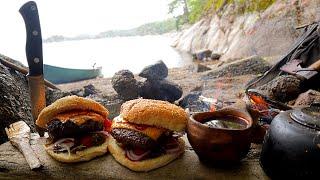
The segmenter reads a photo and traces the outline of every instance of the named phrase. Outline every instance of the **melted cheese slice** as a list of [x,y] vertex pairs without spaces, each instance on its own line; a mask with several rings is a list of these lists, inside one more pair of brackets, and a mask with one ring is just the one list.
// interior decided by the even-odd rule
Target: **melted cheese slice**
[[153,126],[143,125],[143,128],[136,128],[140,126],[132,123],[130,123],[126,121],[120,116],[119,116],[115,118],[112,123],[112,128],[118,128],[129,129],[137,131],[142,133],[150,137],[151,139],[156,140],[165,132],[166,132],[166,129],[162,128],[160,128]]
[[80,125],[84,123],[85,122],[90,119],[91,120],[101,122],[105,121],[104,120],[104,118],[100,115],[94,112],[84,111],[69,111],[71,112],[62,113],[55,116],[55,118],[59,119],[60,121],[65,122],[68,120],[72,121],[73,122],[78,125]]

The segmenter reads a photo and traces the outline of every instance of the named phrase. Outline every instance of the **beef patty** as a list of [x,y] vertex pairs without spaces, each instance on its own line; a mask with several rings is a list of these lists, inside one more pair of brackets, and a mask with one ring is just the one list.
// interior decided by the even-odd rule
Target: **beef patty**
[[123,144],[124,146],[128,146],[131,148],[132,148],[153,149],[158,146],[158,143],[154,140],[144,134],[140,132],[128,129],[120,128],[114,128],[113,130],[112,128],[111,134],[118,142]]
[[48,133],[51,139],[56,140],[62,138],[71,137],[75,137],[81,135],[82,135],[85,133],[97,131],[102,131],[103,129],[103,124],[100,122],[95,121],[91,120],[88,120],[84,123],[80,125],[78,125],[71,121],[62,122],[58,119],[53,119],[48,125]]

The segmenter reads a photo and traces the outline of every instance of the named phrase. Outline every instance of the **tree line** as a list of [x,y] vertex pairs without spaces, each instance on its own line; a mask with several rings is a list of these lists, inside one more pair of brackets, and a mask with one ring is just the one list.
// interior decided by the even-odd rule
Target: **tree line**
[[172,0],[168,5],[168,12],[173,15],[177,22],[179,26],[187,23],[192,24],[199,20],[200,18],[216,13],[218,14],[222,12],[227,5],[234,5],[234,13],[241,14],[249,12],[258,11],[263,11],[275,2],[277,0]]

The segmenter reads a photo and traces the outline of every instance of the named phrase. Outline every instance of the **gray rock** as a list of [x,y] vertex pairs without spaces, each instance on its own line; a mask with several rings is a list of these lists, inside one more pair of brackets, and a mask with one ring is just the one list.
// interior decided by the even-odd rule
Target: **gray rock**
[[161,80],[167,77],[168,75],[168,69],[164,62],[161,60],[159,61],[158,61],[154,64],[147,66],[139,73],[139,76],[142,77],[153,80]]
[[71,94],[74,95],[81,97],[85,97],[84,94],[84,89],[82,88],[83,89],[78,89],[70,91]]
[[90,85],[84,86],[84,95],[83,93],[84,97],[86,97],[90,95],[97,94],[98,92],[98,91],[92,84],[88,84]]
[[[12,69],[8,68],[0,63],[0,122],[0,144],[6,141],[7,139],[4,128],[8,126],[8,125],[17,121],[24,120],[30,127],[33,132],[35,128],[31,113],[31,108],[28,85],[26,77],[22,74]],[[0,58],[3,59],[2,55]],[[16,64],[19,65],[19,63]],[[10,61],[13,62],[15,61]]]
[[187,109],[188,108],[190,112],[201,112],[210,111],[210,103],[206,102],[203,101],[199,99],[201,92],[199,91],[193,91],[195,92],[191,92],[183,97],[178,103],[180,104],[178,105],[185,109]]
[[202,72],[211,70],[211,68],[209,68],[209,67],[202,64],[197,64],[196,67],[196,72]]
[[206,58],[211,58],[212,51],[208,49],[202,49],[204,50],[200,50],[194,53],[193,56],[194,60],[198,60],[202,61],[208,59]]
[[157,81],[147,80],[140,84],[140,96],[144,98],[151,99],[163,100],[166,101],[173,102],[177,100],[181,97],[182,93],[182,89],[179,85],[169,81],[165,80]]
[[80,89],[76,89],[69,92],[73,95],[75,95],[81,97],[87,97],[91,95],[94,95],[100,93],[100,91],[95,88],[94,85],[90,84],[88,85],[87,85]]
[[112,85],[112,86],[114,89],[118,94],[121,99],[125,100],[129,100],[137,98],[139,94],[138,84],[132,72],[128,70],[121,70],[114,74],[111,81]]
[[216,53],[212,53],[211,56],[211,60],[219,60],[221,56],[221,54]]
[[315,103],[319,104],[320,102],[320,92],[315,90],[310,89],[310,90],[306,91],[308,92],[301,93],[295,101],[294,107],[295,106],[309,106],[313,104],[314,103]]
[[253,56],[251,57],[235,61],[231,63],[225,64],[211,71],[210,71],[205,75],[203,77],[204,80],[215,78],[224,77],[230,77],[243,75],[254,74],[254,75],[258,74],[263,73],[268,70],[271,66],[271,65],[262,58],[258,56]]
[[73,95],[72,93],[64,91],[53,89],[51,89],[47,88],[46,91],[46,106],[50,105],[51,104],[57,100],[63,97]]
[[267,96],[274,100],[283,102],[287,102],[296,99],[301,92],[301,80],[296,77],[292,75],[282,75],[273,79],[267,83],[260,87],[258,87],[258,90],[260,90],[264,91]]
[[124,101],[120,99],[115,97],[116,98],[108,98],[113,100],[109,100],[96,94],[86,97],[92,99],[96,101],[101,104],[108,109],[109,113],[108,119],[112,119],[120,114],[120,110],[121,106],[124,102]]

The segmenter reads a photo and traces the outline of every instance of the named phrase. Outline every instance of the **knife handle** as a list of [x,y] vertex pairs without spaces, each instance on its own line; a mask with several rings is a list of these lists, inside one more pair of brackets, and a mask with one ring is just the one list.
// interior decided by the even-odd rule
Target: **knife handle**
[[25,23],[27,40],[26,43],[26,54],[29,67],[29,75],[32,76],[42,75],[43,73],[43,61],[42,44],[42,40],[40,24],[38,11],[36,3],[32,1],[30,1],[26,3],[19,9],[19,11],[23,18]]

